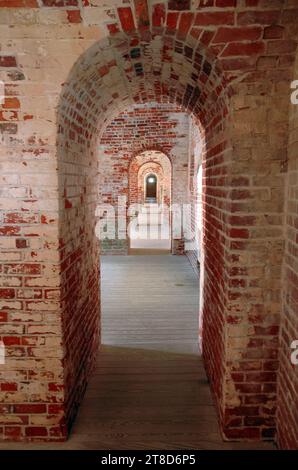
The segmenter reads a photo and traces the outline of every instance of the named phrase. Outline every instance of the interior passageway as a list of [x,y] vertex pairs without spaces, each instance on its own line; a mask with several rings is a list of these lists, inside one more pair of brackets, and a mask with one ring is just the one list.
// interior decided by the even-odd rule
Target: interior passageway
[[[76,421],[68,442],[59,443],[59,449],[244,449],[272,449],[274,445],[267,443],[249,443],[223,442],[219,430],[216,413],[202,361],[199,354],[197,340],[198,280],[185,256],[102,256],[102,344],[95,372],[90,382]],[[57,448],[56,443],[29,443],[26,449],[42,449]],[[15,449],[23,445],[16,443],[0,443],[0,449]]]
[[[274,440],[280,449],[298,449],[298,367],[292,362],[292,346],[298,338],[297,304],[298,294],[298,115],[297,111],[298,31],[298,2],[293,0],[134,0],[1,0],[0,107],[1,160],[0,277],[0,342],[5,351],[5,364],[1,364],[0,377],[1,413],[0,440],[22,441],[24,448],[32,448],[31,441],[58,441],[71,440],[60,447],[98,446],[141,445],[164,445],[183,445],[181,432],[188,433],[188,445],[200,446],[199,428],[205,441],[212,424],[205,425],[197,400],[201,398],[199,358],[191,348],[191,339],[190,314],[182,303],[186,282],[183,261],[164,256],[169,269],[156,268],[157,258],[148,261],[129,259],[103,268],[104,315],[103,336],[112,344],[103,346],[96,377],[90,382],[98,355],[101,329],[99,260],[104,254],[131,255],[127,224],[135,215],[126,214],[129,203],[147,203],[144,182],[149,174],[157,175],[156,203],[171,207],[189,205],[185,235],[177,234],[174,216],[170,220],[170,235],[167,250],[176,255],[186,255],[196,270],[200,266],[200,311],[192,311],[200,318],[204,364],[220,418],[220,429],[225,440]],[[161,405],[161,387],[166,387],[166,402],[176,401],[171,411]],[[146,251],[162,251],[160,241],[146,241]],[[127,294],[116,269],[121,269],[130,281]],[[98,228],[101,222],[110,236],[98,243]],[[116,320],[115,306],[121,320],[105,329],[107,313]],[[131,391],[133,381],[144,386],[140,393]],[[145,400],[141,423],[137,400]],[[188,366],[180,361],[192,361],[190,377],[185,376]],[[150,395],[153,404],[150,412],[145,398]],[[135,286],[130,273],[136,268]],[[166,367],[173,363],[176,376]],[[83,401],[78,423],[74,420]],[[113,272],[114,282],[105,280]],[[86,400],[83,395],[90,383]]]

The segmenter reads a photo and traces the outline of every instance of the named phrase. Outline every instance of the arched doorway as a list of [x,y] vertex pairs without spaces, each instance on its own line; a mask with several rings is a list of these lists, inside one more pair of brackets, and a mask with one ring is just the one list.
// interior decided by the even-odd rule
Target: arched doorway
[[[97,352],[100,323],[98,318],[99,302],[98,286],[99,280],[97,265],[98,261],[98,243],[94,235],[96,200],[96,178],[100,164],[96,157],[96,147],[102,133],[101,129],[122,109],[128,106],[129,100],[119,75],[114,75],[115,81],[106,88],[108,82],[106,77],[117,65],[113,62],[104,67],[102,60],[102,56],[102,44],[95,44],[75,66],[63,90],[59,110],[58,159],[62,162],[69,162],[72,166],[62,165],[59,174],[62,195],[68,195],[75,174],[76,182],[76,190],[80,195],[79,203],[82,210],[73,211],[73,217],[69,217],[67,210],[71,210],[69,199],[64,196],[61,201],[64,208],[60,218],[60,234],[65,244],[63,261],[68,257],[77,261],[75,273],[77,281],[75,287],[65,284],[64,297],[64,325],[66,337],[65,350],[65,369],[67,377],[67,407],[69,414],[67,421],[76,414],[76,405],[80,400],[80,390],[77,386],[78,381],[85,384]],[[219,403],[222,399],[222,393],[223,369],[218,370],[213,355],[213,350],[207,345],[218,338],[217,355],[225,347],[222,338],[224,323],[215,324],[215,317],[221,314],[225,296],[221,290],[217,294],[218,301],[214,302],[214,285],[218,285],[217,278],[223,275],[225,267],[222,245],[225,240],[218,235],[219,227],[215,227],[211,216],[210,223],[205,224],[208,229],[209,244],[205,246],[206,252],[204,269],[208,271],[208,282],[203,283],[204,295],[200,308],[203,312],[203,319],[208,318],[203,331],[203,350],[210,380],[216,380],[215,396]],[[220,67],[212,67],[209,62],[208,79],[201,76],[205,99],[202,103],[196,88],[192,88],[192,99],[181,99],[182,90],[188,95],[190,89],[179,83],[180,93],[173,95],[168,88],[162,88],[166,98],[191,114],[202,135],[206,140],[202,157],[204,162],[210,151],[210,158],[214,158],[219,154],[223,156],[226,144],[218,145],[214,143],[214,137],[218,131],[222,137],[225,129],[223,120],[220,127],[208,127],[214,118],[222,120],[222,115],[227,114],[225,89]],[[130,48],[130,39],[122,35],[116,35],[109,45],[112,55],[115,49],[125,55]],[[82,124],[78,127],[73,125],[70,117],[75,111],[77,100],[82,101],[79,120]],[[88,311],[88,331],[84,333],[75,327],[85,318]],[[215,260],[209,248],[214,243],[220,243],[218,255]],[[144,96],[142,77],[139,73],[141,100],[145,103],[149,98]],[[196,53],[207,59],[205,48],[198,44]],[[220,81],[222,85],[220,96],[212,91]],[[148,82],[154,89],[157,74],[155,72]],[[155,94],[157,101],[162,101],[157,88]],[[112,85],[116,89],[112,100],[110,88]],[[74,349],[77,343],[82,345],[80,351]],[[178,60],[187,60],[182,53]],[[178,238],[178,250],[183,248]],[[71,179],[67,171],[71,168],[72,174]],[[110,100],[110,106],[106,106],[106,99]],[[122,67],[121,60],[116,67]],[[173,78],[179,81],[179,74]],[[210,267],[216,263],[216,270]],[[211,206],[217,202],[210,200]],[[193,83],[192,73],[189,81]],[[177,57],[173,52],[173,61]],[[194,61],[190,68],[196,66]]]
[[174,187],[172,174],[177,165],[176,159],[172,156],[171,160],[163,151],[147,149],[143,151],[132,158],[129,168],[129,204],[128,219],[129,241],[129,253],[167,254],[171,251],[172,245],[171,210],[172,195],[176,197],[176,187]]
[[145,186],[146,202],[151,204],[157,202],[157,177],[156,175],[152,173],[145,177]]

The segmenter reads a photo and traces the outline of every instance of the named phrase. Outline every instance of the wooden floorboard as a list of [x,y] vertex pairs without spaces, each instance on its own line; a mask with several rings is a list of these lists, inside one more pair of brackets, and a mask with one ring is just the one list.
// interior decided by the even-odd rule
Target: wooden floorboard
[[198,291],[198,281],[185,257],[166,255],[144,256],[140,255],[125,257],[102,257],[102,273],[104,281],[102,292],[102,344],[119,345],[140,345],[145,344],[146,348],[169,351],[196,352],[198,348],[198,308],[199,302]]
[[102,346],[98,356],[97,366],[89,385],[69,440],[65,443],[47,444],[33,444],[1,443],[0,449],[104,449],[108,450],[141,449],[272,449],[273,445],[269,443],[239,443],[223,442],[219,430],[216,413],[202,361],[198,352],[198,280],[185,256],[152,256],[103,257],[102,268]]

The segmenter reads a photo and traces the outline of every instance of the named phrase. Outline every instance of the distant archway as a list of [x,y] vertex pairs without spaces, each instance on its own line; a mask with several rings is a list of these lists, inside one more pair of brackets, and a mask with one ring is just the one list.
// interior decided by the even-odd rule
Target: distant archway
[[156,203],[157,201],[157,177],[155,174],[151,173],[145,177],[145,186],[146,202],[152,203]]
[[173,193],[175,197],[175,189],[173,183],[173,162],[163,151],[147,149],[143,151],[132,158],[129,166],[129,205],[130,210],[128,214],[129,238],[130,253],[134,250],[138,249],[147,250],[155,250],[167,253],[172,249],[171,208],[171,204]]

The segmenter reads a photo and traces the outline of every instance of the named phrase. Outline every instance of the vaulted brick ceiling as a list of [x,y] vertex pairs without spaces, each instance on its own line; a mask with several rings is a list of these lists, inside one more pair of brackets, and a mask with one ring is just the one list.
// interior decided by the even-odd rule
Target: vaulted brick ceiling
[[[233,91],[226,87],[245,75],[270,75],[270,67],[286,68],[293,59],[297,43],[293,38],[296,29],[292,22],[297,10],[283,11],[280,7],[281,1],[274,2],[250,0],[199,0],[195,1],[181,0],[162,2],[139,0],[122,1],[72,0],[43,0],[43,6],[67,8],[69,22],[95,23],[107,30],[108,37],[94,45],[74,68],[70,81],[74,84],[76,94],[83,96],[82,107],[87,106],[88,114],[92,113],[94,126],[99,114],[107,122],[128,104],[155,101],[170,101],[195,114],[203,122],[210,122],[213,113],[225,108],[224,102],[226,95]],[[101,6],[100,17],[92,19],[96,4]]]
[[[69,81],[73,92],[82,99],[82,107],[86,106],[88,114],[92,113],[94,125],[99,115],[105,114],[104,118],[107,122],[126,106],[135,103],[143,103],[155,101],[162,102],[173,102],[194,113],[204,120],[204,116],[213,110],[225,87],[226,83],[223,73],[217,65],[215,57],[201,45],[193,45],[185,39],[175,39],[164,29],[145,39],[140,31],[136,32],[128,36],[123,33],[117,33],[106,41],[100,42],[93,46],[75,67]],[[200,115],[203,108],[205,115]]]

